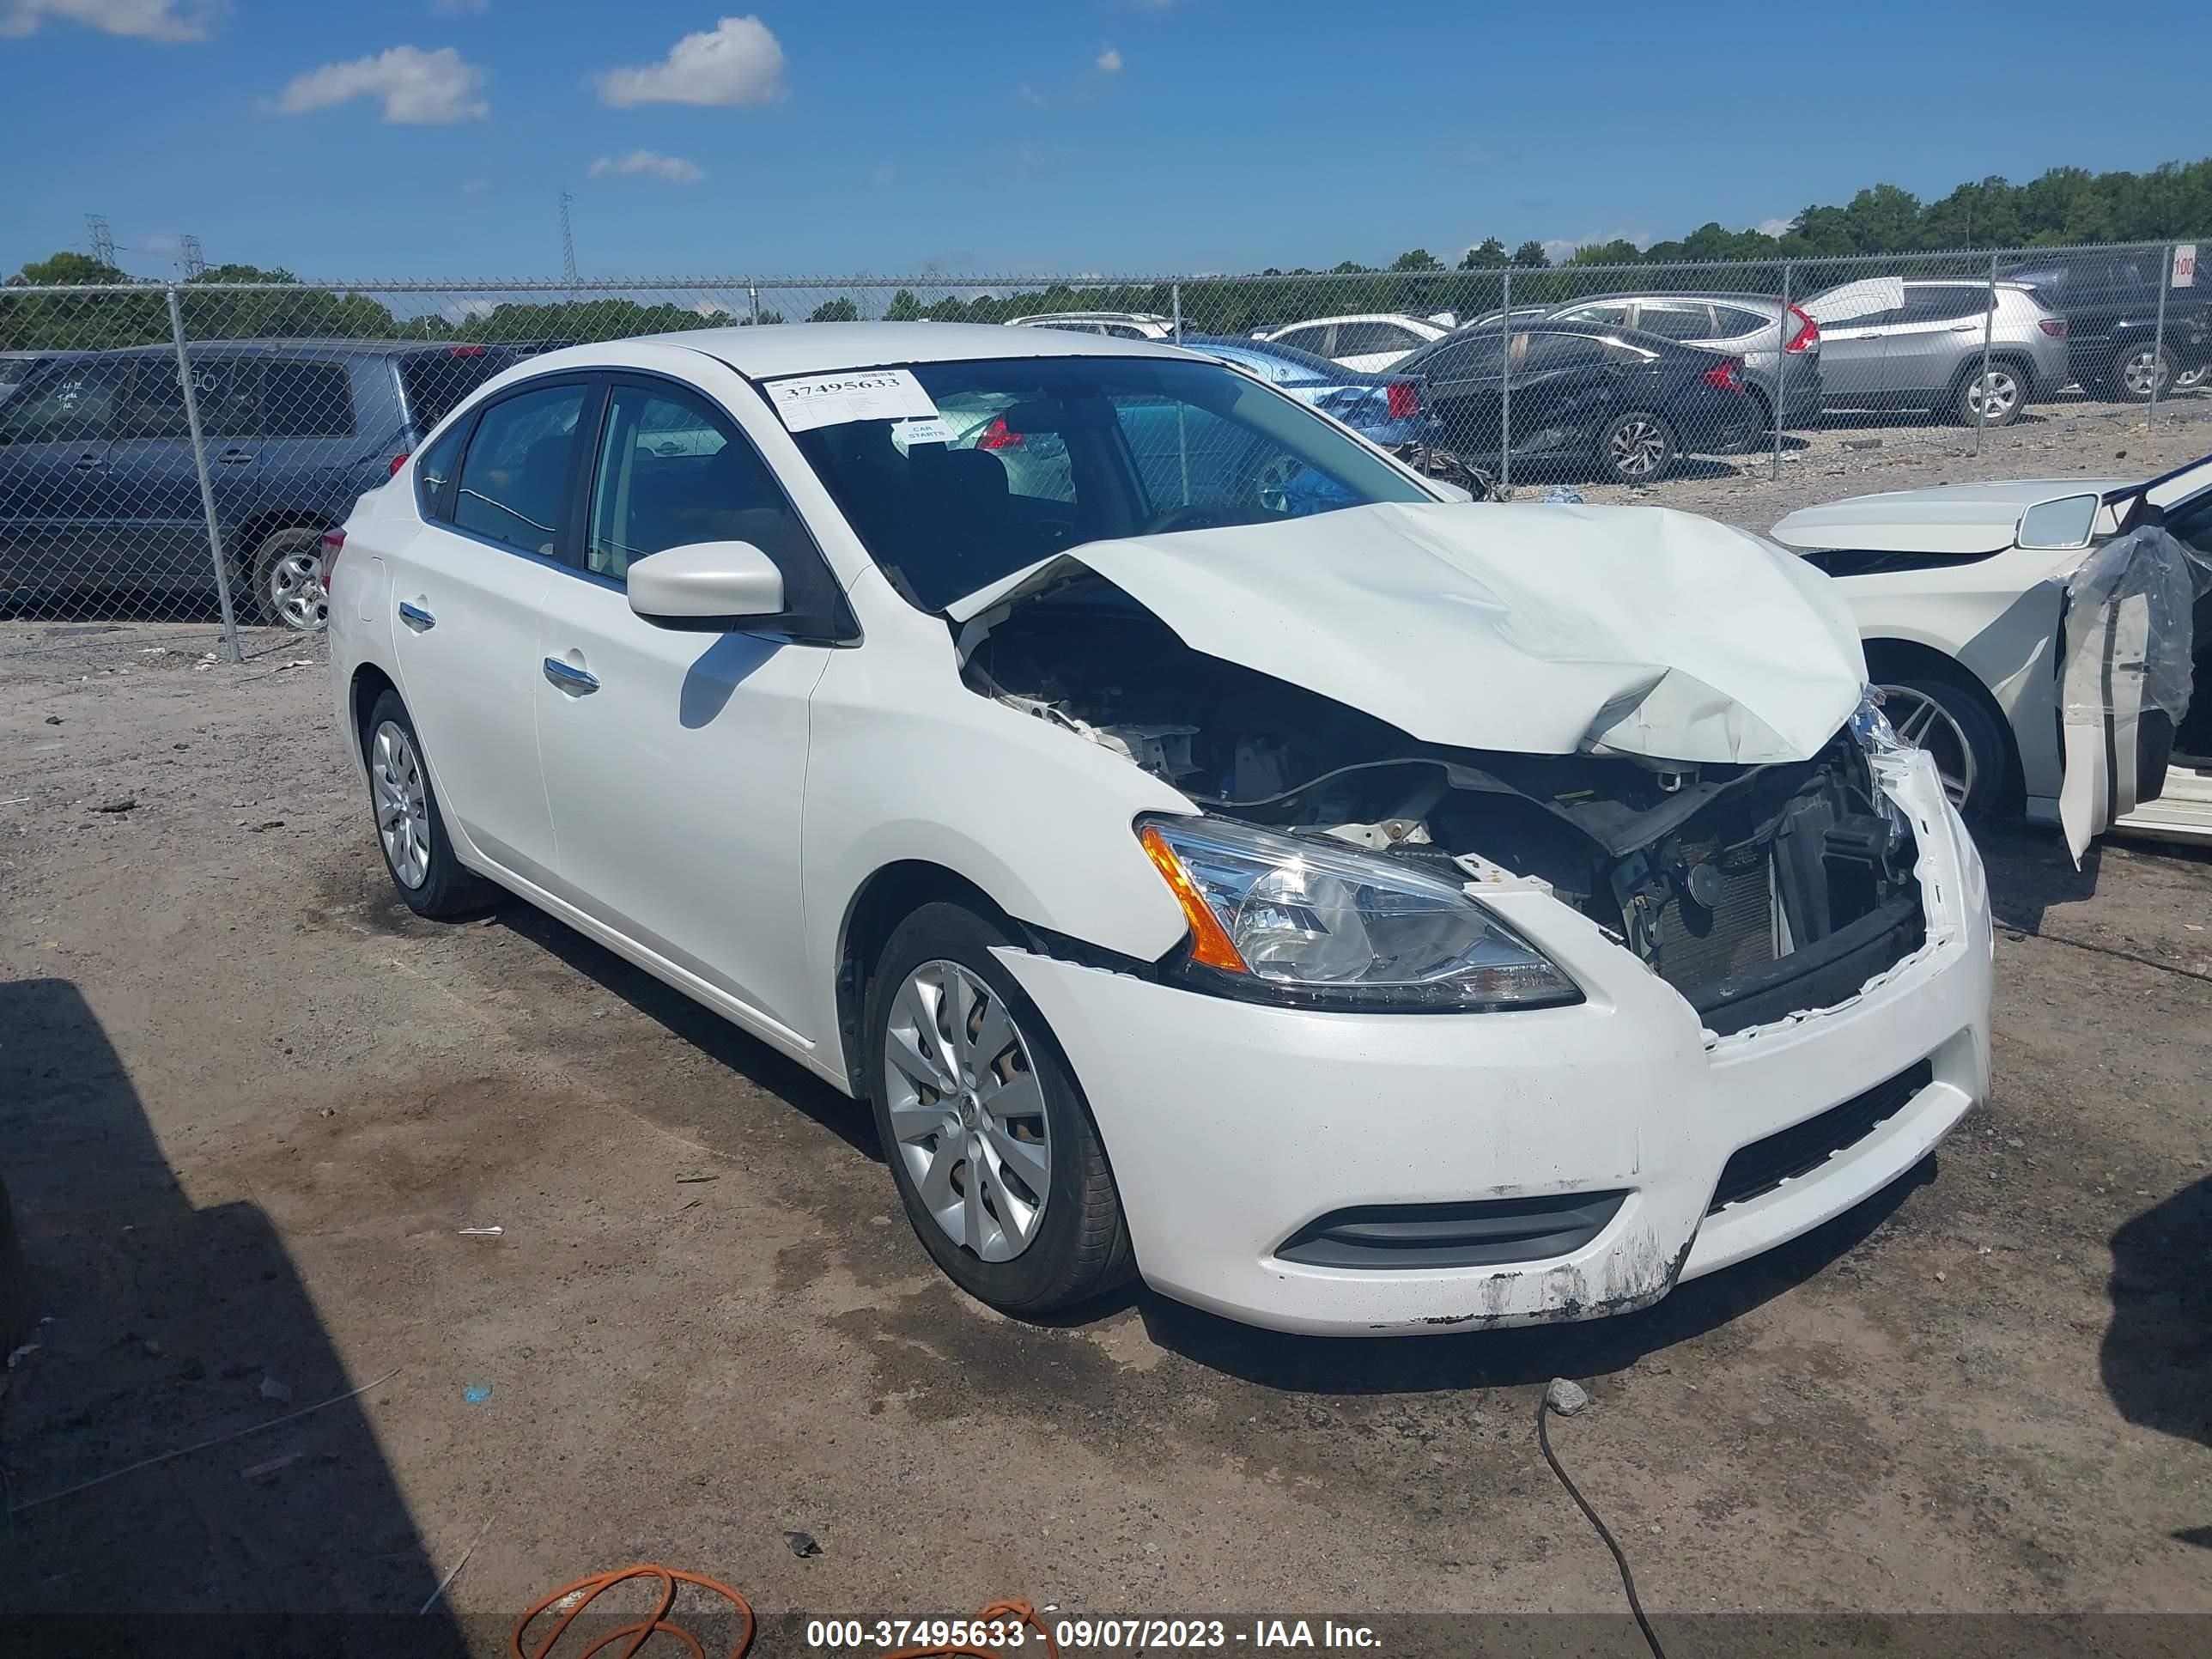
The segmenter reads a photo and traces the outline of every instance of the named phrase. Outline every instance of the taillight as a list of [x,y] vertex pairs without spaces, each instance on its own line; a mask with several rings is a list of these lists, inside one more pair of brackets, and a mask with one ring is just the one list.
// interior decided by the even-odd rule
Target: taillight
[[1795,305],[1787,307],[1790,315],[1797,319],[1801,325],[1796,332],[1786,343],[1784,349],[1787,353],[1801,353],[1817,344],[1820,337],[1818,325],[1808,314]]
[[2042,332],[2048,336],[2063,338],[2067,337],[2069,330],[2068,320],[2062,317],[2049,317],[2039,320],[2039,325]]
[[487,355],[488,348],[481,344],[458,344],[448,348],[448,356],[453,357],[479,357]]
[[1717,390],[1741,392],[1746,389],[1740,373],[1741,365],[1739,361],[1731,359],[1718,364],[1703,373],[1701,379],[1705,385]]
[[334,568],[346,540],[346,532],[343,527],[334,527],[325,532],[320,538],[321,558],[320,582],[326,593],[330,589]]
[[1388,415],[1395,422],[1416,418],[1420,413],[1419,386],[1411,380],[1395,380],[1389,383],[1386,391]]
[[1025,442],[1023,434],[1012,431],[1008,427],[1004,416],[1000,416],[993,420],[977,441],[975,447],[983,450],[1000,450],[1023,447]]
[[409,459],[410,452],[401,452],[392,458],[388,468],[388,477],[394,477]]

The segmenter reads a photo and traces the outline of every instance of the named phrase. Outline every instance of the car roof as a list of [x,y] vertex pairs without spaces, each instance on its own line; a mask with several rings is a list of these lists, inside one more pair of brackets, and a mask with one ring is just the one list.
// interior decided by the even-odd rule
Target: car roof
[[1387,384],[1392,377],[1385,374],[1370,374],[1346,369],[1334,361],[1297,347],[1239,337],[1187,334],[1181,343],[1186,348],[1233,359],[1242,356],[1290,364],[1315,377],[1336,385]]
[[1781,305],[1778,297],[1771,295],[1719,290],[1675,290],[1646,289],[1609,291],[1581,295],[1558,303],[1558,310],[1584,304],[1635,300],[1684,300],[1703,302],[1723,302],[1752,305]]
[[521,367],[533,373],[593,367],[645,366],[627,354],[640,346],[686,348],[712,357],[750,379],[848,371],[891,365],[971,360],[1105,356],[1189,358],[1165,343],[1054,330],[958,323],[858,322],[770,325],[690,330],[560,349],[526,360]]
[[1942,553],[1985,553],[2011,546],[2021,514],[2039,502],[2085,494],[2102,495],[2140,486],[2140,480],[2073,477],[2030,479],[1943,486],[1865,495],[1801,509],[1778,521],[1771,533],[1775,539],[1795,548]]
[[1424,314],[1401,311],[1385,312],[1372,311],[1355,313],[1339,313],[1306,319],[1280,325],[1283,330],[1321,325],[1365,321],[1384,321],[1415,324],[1430,327],[1443,327]]
[[[511,343],[451,340],[378,341],[327,337],[299,337],[213,339],[195,342],[189,348],[193,354],[244,352],[263,354],[297,351],[321,356],[346,355],[380,356],[453,351],[457,348],[489,352],[512,349]],[[102,349],[71,348],[46,352],[10,353],[5,355],[73,359],[174,356],[176,347],[171,343]]]

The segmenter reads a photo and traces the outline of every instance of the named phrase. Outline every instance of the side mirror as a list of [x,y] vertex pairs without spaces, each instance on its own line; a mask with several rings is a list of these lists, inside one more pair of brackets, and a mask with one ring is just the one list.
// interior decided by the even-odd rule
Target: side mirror
[[655,553],[631,565],[627,578],[629,604],[635,613],[656,626],[689,631],[726,631],[741,629],[785,612],[782,574],[765,552],[753,544],[739,540],[686,544]]
[[2021,549],[2057,550],[2087,547],[2102,500],[2094,494],[2082,494],[2037,503],[2021,514],[2015,539]]

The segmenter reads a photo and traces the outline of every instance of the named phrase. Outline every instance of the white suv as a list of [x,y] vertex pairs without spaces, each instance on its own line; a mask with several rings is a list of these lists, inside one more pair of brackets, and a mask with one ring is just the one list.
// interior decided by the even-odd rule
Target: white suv
[[705,331],[549,352],[487,385],[334,534],[329,630],[335,708],[399,895],[423,915],[457,915],[503,888],[587,933],[871,1106],[892,1181],[927,1250],[969,1293],[1018,1315],[1080,1302],[1135,1271],[1167,1294],[1267,1326],[1326,1333],[1431,1332],[1612,1314],[1807,1231],[1908,1171],[1986,1089],[1991,940],[1981,869],[1929,758],[1885,737],[1850,621],[1816,572],[1747,533],[1658,508],[1465,506],[1326,417],[1243,373],[1172,349],[1038,329],[867,324]]

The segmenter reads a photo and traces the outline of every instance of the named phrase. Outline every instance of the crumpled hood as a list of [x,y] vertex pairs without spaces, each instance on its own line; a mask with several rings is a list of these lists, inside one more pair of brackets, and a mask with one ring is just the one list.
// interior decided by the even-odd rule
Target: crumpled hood
[[946,608],[956,623],[984,617],[994,608],[1086,568],[1130,594],[1193,648],[1314,690],[1437,744],[1528,753],[1620,752],[1687,763],[1764,763],[1806,759],[1832,738],[1857,704],[1867,677],[1856,627],[1822,574],[1752,535],[1697,516],[1660,507],[1552,505],[1380,504],[1290,520],[1093,543],[1020,571]]

